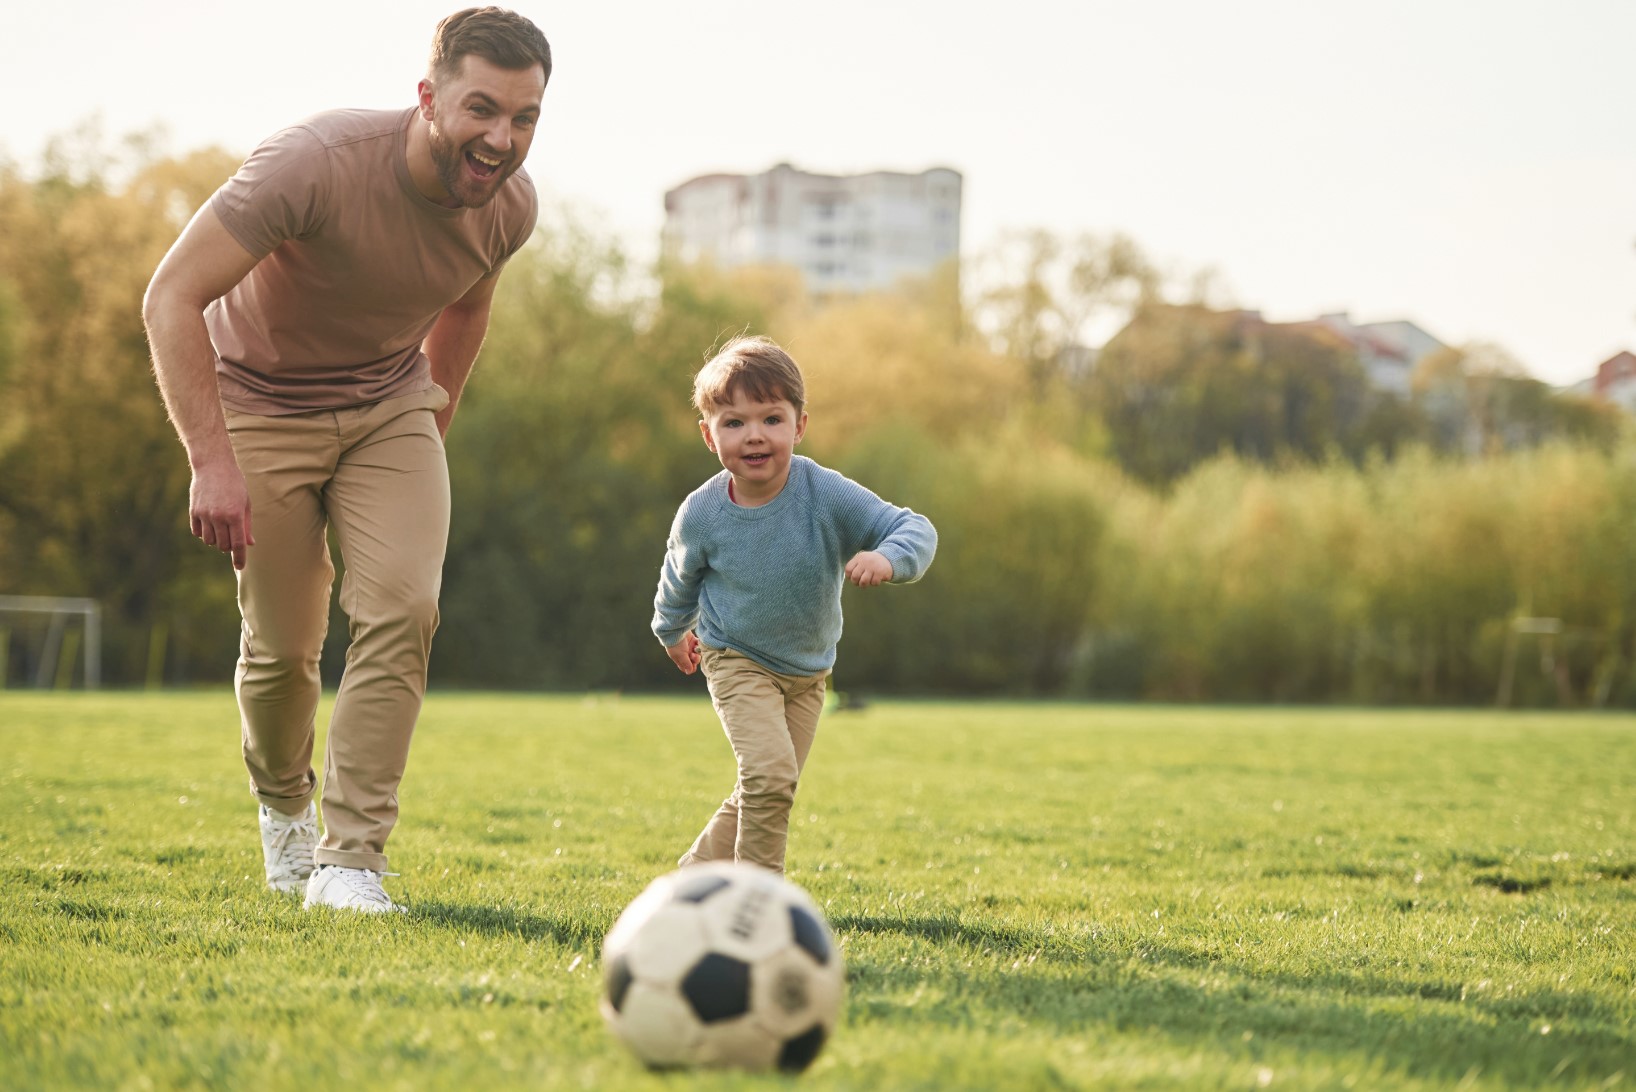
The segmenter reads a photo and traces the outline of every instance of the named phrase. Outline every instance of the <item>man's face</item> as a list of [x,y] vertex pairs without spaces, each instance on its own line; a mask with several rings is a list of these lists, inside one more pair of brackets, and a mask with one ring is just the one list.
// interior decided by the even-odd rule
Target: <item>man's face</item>
[[493,199],[506,179],[523,164],[535,132],[546,80],[541,66],[518,70],[504,69],[470,53],[461,59],[459,72],[434,84],[429,80],[420,81],[421,114],[427,121],[431,156],[441,185],[455,205],[478,208]]

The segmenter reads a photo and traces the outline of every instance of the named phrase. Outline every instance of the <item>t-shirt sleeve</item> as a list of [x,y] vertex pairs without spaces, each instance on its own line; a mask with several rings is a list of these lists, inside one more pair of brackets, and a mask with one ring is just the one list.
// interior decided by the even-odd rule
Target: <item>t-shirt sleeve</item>
[[255,258],[265,257],[286,240],[308,236],[322,224],[329,187],[329,165],[327,151],[315,134],[301,125],[282,130],[257,147],[240,168],[211,198],[211,207],[230,234]]
[[523,210],[523,214],[515,219],[515,226],[509,232],[506,242],[506,251],[492,266],[488,275],[491,279],[499,274],[514,255],[523,248],[532,237],[537,224],[539,204],[537,192],[533,184],[532,179],[528,179],[526,187],[526,205]]
[[521,218],[518,229],[511,241],[510,248],[506,256],[507,260],[518,252],[531,239],[537,224],[539,207],[537,191],[532,184],[528,188],[529,201],[525,216]]

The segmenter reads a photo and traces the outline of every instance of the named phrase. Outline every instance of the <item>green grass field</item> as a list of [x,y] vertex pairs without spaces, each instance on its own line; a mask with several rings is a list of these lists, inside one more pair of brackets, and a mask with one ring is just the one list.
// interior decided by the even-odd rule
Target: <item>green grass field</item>
[[804,1078],[647,1073],[605,1032],[598,1014],[600,939],[624,904],[671,864],[731,785],[732,759],[702,691],[695,699],[438,695],[428,702],[404,785],[389,888],[412,912],[394,920],[301,911],[297,900],[265,893],[231,694],[0,695],[0,1088],[91,1088],[825,1088],[1630,1088],[1636,1075],[1636,718],[1452,712],[883,703],[825,719],[796,803],[789,873],[825,906],[848,960],[848,993],[839,1033]]

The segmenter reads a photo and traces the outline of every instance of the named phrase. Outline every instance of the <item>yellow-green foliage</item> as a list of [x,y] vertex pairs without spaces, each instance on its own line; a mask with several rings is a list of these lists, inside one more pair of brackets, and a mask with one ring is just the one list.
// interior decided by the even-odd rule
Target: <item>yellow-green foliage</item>
[[[1412,451],[1393,461],[1275,469],[1224,458],[1202,466],[1139,518],[1120,522],[1113,533],[1137,561],[1131,580],[1105,583],[1116,591],[1102,624],[1138,633],[1146,651],[1143,693],[1179,697],[1389,700],[1493,700],[1508,645],[1521,656],[1518,685],[1532,700],[1599,704],[1631,688],[1633,571],[1628,530],[1636,516],[1636,445],[1626,444],[1611,455],[1590,447],[1550,446],[1472,462]],[[1513,634],[1519,617],[1553,619],[1561,635]]]
[[[105,673],[112,680],[141,679],[150,642],[168,621],[173,666],[208,655],[211,670],[229,672],[233,654],[233,581],[220,556],[193,543],[186,527],[187,464],[151,380],[140,305],[148,277],[190,214],[231,171],[231,159],[219,151],[206,151],[171,161],[136,160],[127,183],[117,188],[105,177],[113,168],[101,160],[54,155],[38,179],[0,162],[0,593],[94,596],[104,603]],[[208,640],[197,639],[204,626],[214,627]]]
[[[1636,704],[1636,439],[1618,443],[1612,408],[1556,398],[1536,383],[1446,360],[1406,402],[1371,395],[1356,361],[1336,339],[1195,307],[1148,306],[1097,358],[1072,342],[1084,316],[1115,305],[1146,278],[1123,242],[1057,248],[1034,236],[1016,283],[967,293],[977,312],[963,311],[958,267],[875,296],[812,299],[794,269],[659,268],[651,284],[613,242],[551,206],[533,243],[507,265],[486,344],[448,440],[455,504],[433,678],[441,685],[648,689],[685,686],[647,629],[666,532],[679,501],[718,467],[700,441],[688,401],[693,371],[730,335],[764,332],[789,347],[808,373],[811,422],[803,451],[933,519],[942,536],[938,559],[922,585],[848,592],[839,681],[860,690],[1290,701]],[[186,533],[187,466],[151,380],[139,306],[147,277],[186,219],[234,165],[224,152],[163,159],[139,153],[127,169],[86,149],[53,157],[35,177],[0,164],[0,594],[91,595],[105,604],[105,677],[114,684],[227,678],[237,635],[231,569]],[[1051,296],[1040,262],[1066,254],[1081,277]],[[14,631],[7,674],[18,681],[42,642]],[[332,684],[345,650],[338,638],[324,660]]]
[[1121,589],[1115,620],[1138,633],[1156,653],[1148,670],[1149,685],[1166,695],[1285,698],[1333,682],[1334,636],[1350,629],[1358,613],[1358,588],[1336,576],[1351,568],[1363,511],[1359,478],[1345,465],[1276,473],[1224,457],[1201,468],[1143,516],[1143,522],[1119,529],[1137,547],[1128,551],[1137,561]]
[[849,591],[845,603],[847,627],[839,673],[844,683],[932,691],[954,688],[997,693],[1059,693],[1074,673],[1100,582],[1099,545],[1106,519],[1105,482],[1118,476],[1019,431],[961,438],[883,428],[837,465],[889,499],[930,515],[939,530],[938,556],[927,579],[914,587]]
[[839,451],[883,422],[915,425],[945,440],[984,431],[1011,416],[1017,397],[1008,361],[941,324],[929,310],[909,306],[900,298],[878,295],[837,303],[791,325],[788,344],[802,366],[809,383],[809,410],[813,419],[811,446],[814,451]]

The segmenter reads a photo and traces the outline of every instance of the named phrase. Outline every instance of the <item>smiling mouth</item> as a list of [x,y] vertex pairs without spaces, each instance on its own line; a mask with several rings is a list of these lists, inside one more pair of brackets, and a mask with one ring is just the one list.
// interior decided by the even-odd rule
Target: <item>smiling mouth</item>
[[485,179],[493,177],[499,170],[505,161],[501,158],[494,157],[474,151],[467,151],[464,158],[474,174]]

